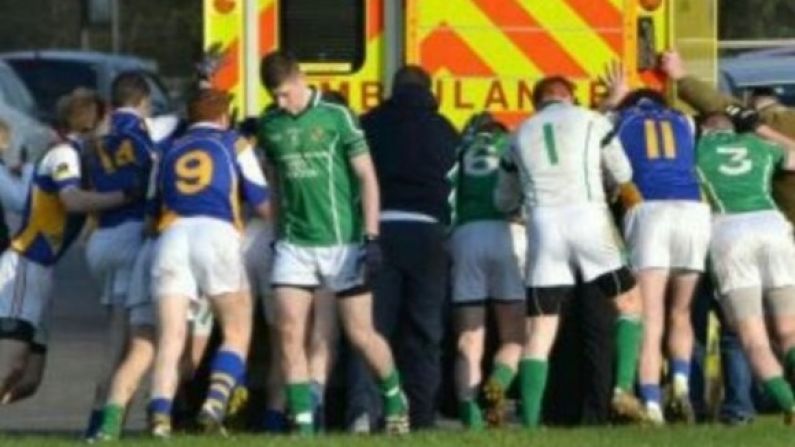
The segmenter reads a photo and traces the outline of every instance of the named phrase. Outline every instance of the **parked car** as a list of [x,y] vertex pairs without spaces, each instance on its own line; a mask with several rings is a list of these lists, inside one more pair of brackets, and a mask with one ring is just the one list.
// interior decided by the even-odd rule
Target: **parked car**
[[781,102],[791,106],[795,106],[795,48],[787,47],[767,50],[753,51],[734,56],[721,58],[719,65],[719,88],[723,91],[731,94],[739,98],[746,98],[753,88],[762,87],[772,87],[776,92]]
[[54,132],[47,126],[40,122],[37,118],[39,114],[35,101],[23,82],[9,65],[0,60],[0,119],[9,125],[12,137],[10,150],[5,154],[4,159],[9,165],[16,166],[21,162],[24,152],[29,160],[33,161],[45,151],[54,138]]
[[154,115],[170,114],[174,112],[173,103],[157,73],[156,62],[132,56],[83,51],[59,50],[43,50],[0,53],[0,58],[10,65],[29,88],[45,121],[53,123],[55,115],[55,108],[58,98],[78,87],[86,87],[96,90],[105,99],[109,99],[112,80],[119,74],[126,71],[140,71],[148,81],[152,90],[153,110]]

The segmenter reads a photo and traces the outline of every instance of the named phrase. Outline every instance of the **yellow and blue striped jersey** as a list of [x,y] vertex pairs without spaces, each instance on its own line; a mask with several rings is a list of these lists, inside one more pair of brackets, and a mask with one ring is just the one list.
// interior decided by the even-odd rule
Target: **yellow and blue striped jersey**
[[43,265],[53,265],[59,259],[79,233],[85,220],[85,215],[68,214],[59,196],[62,190],[74,187],[80,187],[81,181],[80,155],[82,143],[75,138],[69,137],[50,149],[38,163],[28,192],[21,227],[11,241],[11,248],[27,258]]
[[227,221],[242,229],[241,201],[245,200],[250,206],[257,207],[267,200],[269,194],[264,176],[251,146],[235,132],[222,129],[209,123],[197,123],[163,155],[158,167],[157,180],[158,193],[156,198],[159,214],[158,229],[163,230],[180,217],[207,216]]
[[[143,119],[134,112],[119,108],[112,114],[110,132],[100,139],[95,149],[86,154],[85,175],[92,189],[101,192],[108,192],[139,188],[147,184],[154,158],[154,146]],[[96,213],[98,227],[103,228],[114,227],[127,221],[144,219],[146,208],[145,197],[118,207]]]

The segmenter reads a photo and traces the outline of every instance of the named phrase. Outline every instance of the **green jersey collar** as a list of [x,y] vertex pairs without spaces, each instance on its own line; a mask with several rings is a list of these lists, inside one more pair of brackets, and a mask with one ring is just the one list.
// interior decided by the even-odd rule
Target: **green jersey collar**
[[308,111],[316,107],[319,103],[321,99],[322,94],[315,88],[310,86],[309,88],[310,92],[310,96],[309,100],[304,108],[297,114],[293,115],[286,111],[284,111],[287,115],[292,117],[293,119],[297,119],[304,115]]

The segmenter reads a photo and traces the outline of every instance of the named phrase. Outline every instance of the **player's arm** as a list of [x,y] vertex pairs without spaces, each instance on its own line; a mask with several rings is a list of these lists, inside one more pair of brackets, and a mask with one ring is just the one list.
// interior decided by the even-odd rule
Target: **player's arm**
[[375,169],[364,134],[359,125],[358,120],[350,110],[346,109],[340,116],[338,127],[340,134],[340,139],[355,175],[360,183],[365,229],[365,235],[374,237],[380,234],[380,197],[378,181]]
[[601,142],[601,162],[603,169],[607,176],[606,181],[617,188],[619,198],[625,209],[629,209],[636,204],[641,201],[641,196],[636,186],[632,180],[633,174],[631,164],[619,139],[613,130],[611,125],[607,119],[600,117],[597,121],[597,128],[600,129],[603,136]]
[[676,83],[677,93],[680,99],[701,113],[723,111],[732,105],[736,106],[741,105],[741,101],[733,97],[722,94],[709,84],[687,73],[686,68],[682,59],[678,52],[674,51],[668,51],[663,54],[660,67],[664,73]]
[[0,200],[4,208],[15,213],[22,213],[24,209],[30,179],[27,179],[23,176],[18,176],[12,173],[10,169],[4,165],[0,165]]
[[266,180],[270,186],[270,218],[273,222],[277,222],[278,220],[280,210],[279,205],[280,190],[279,189],[278,173],[275,166],[270,162],[266,161],[264,169]]
[[270,192],[264,175],[261,167],[254,153],[253,147],[245,140],[241,138],[240,141],[242,148],[237,151],[237,161],[241,178],[240,188],[244,198],[254,211],[264,220],[270,220],[272,216],[270,202]]
[[123,191],[118,191],[102,193],[84,190],[76,184],[74,185],[68,185],[60,188],[58,195],[66,210],[71,213],[85,213],[110,209],[120,206],[128,201],[128,195]]
[[605,85],[608,91],[607,95],[599,106],[599,110],[603,113],[616,109],[623,99],[626,97],[630,90],[628,81],[622,64],[617,61],[612,61],[606,68],[605,73],[600,79]]
[[359,181],[362,195],[362,202],[366,235],[375,236],[379,235],[379,223],[380,203],[379,188],[375,168],[373,164],[371,156],[368,152],[363,152],[351,158],[350,161],[353,170]]
[[495,207],[499,210],[507,214],[515,213],[521,205],[522,201],[522,193],[518,167],[517,163],[514,156],[515,152],[515,140],[511,146],[501,159],[498,176],[493,198]]
[[781,169],[789,171],[795,171],[795,140],[792,139],[766,125],[761,125],[756,128],[756,134],[764,139],[773,143],[784,150],[783,157],[780,165]]
[[127,200],[127,194],[122,191],[118,191],[102,193],[84,190],[80,186],[81,177],[80,162],[76,151],[66,146],[55,147],[48,156],[45,167],[56,186],[59,198],[67,211],[71,213],[85,213],[113,208],[124,204]]

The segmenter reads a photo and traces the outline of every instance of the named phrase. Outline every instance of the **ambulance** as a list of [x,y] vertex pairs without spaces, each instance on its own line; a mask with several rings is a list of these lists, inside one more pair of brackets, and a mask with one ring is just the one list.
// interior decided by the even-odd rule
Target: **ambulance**
[[275,49],[286,49],[297,57],[312,83],[321,89],[339,91],[356,111],[363,112],[378,104],[388,94],[391,75],[402,64],[418,64],[432,74],[441,112],[460,126],[475,112],[487,110],[509,125],[514,125],[531,113],[532,86],[538,79],[550,75],[564,75],[575,83],[579,102],[593,106],[605,92],[599,78],[608,63],[617,59],[623,63],[633,86],[647,86],[674,94],[665,78],[654,69],[660,51],[673,47],[682,53],[691,72],[708,81],[715,81],[717,60],[717,0],[204,0],[204,48],[219,55],[219,67],[212,77],[213,86],[233,92],[239,115],[257,116],[270,100],[260,83],[259,66],[262,56]]

